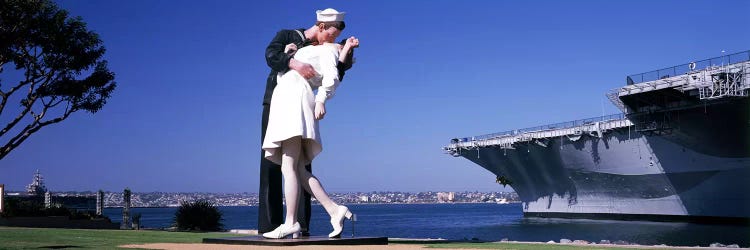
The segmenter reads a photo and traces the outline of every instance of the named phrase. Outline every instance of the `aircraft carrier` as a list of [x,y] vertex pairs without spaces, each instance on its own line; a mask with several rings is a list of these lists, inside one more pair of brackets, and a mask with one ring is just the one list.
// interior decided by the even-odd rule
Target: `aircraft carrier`
[[618,114],[463,138],[454,138],[443,150],[454,156],[464,157],[496,175],[498,183],[510,185],[520,197],[525,217],[544,217],[696,222],[713,223],[750,224],[750,100],[748,94],[750,87],[750,51],[697,61],[626,77],[626,85],[605,94],[623,113]]

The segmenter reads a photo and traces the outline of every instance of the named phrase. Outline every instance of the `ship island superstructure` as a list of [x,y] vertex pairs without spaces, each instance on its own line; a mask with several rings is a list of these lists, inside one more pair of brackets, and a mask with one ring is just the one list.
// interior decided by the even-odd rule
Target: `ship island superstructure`
[[750,50],[738,53],[694,62],[626,77],[626,85],[606,93],[608,98],[623,113],[611,115],[477,136],[453,139],[443,150],[456,157],[461,156],[497,175],[498,181],[508,184],[519,194],[525,216],[546,217],[706,222],[721,223],[750,223],[750,97]]

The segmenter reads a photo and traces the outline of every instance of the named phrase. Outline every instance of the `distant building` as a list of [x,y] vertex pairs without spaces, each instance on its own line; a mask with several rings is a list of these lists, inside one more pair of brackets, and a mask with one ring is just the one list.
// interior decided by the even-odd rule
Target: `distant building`
[[455,200],[455,192],[438,192],[437,194],[437,198],[438,202],[454,202]]
[[362,202],[369,203],[371,201],[369,196],[363,195],[361,196],[360,197],[360,201]]
[[44,195],[47,191],[47,189],[44,184],[43,182],[43,178],[41,175],[39,170],[37,169],[35,173],[33,178],[32,183],[27,186],[27,194],[31,196],[40,196]]

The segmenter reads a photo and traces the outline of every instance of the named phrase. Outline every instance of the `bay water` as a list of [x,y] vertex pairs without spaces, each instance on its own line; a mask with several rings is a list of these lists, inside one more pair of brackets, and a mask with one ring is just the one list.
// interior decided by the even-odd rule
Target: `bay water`
[[[358,236],[383,236],[391,238],[431,238],[435,239],[497,241],[504,239],[515,241],[553,241],[558,242],[562,239],[581,240],[598,243],[602,240],[623,241],[645,245],[654,245],[663,244],[675,246],[707,246],[712,243],[737,244],[742,247],[750,247],[750,227],[738,225],[718,225],[666,222],[534,218],[523,218],[521,204],[465,203],[441,203],[439,204],[352,204],[346,205],[358,216],[354,226],[347,220],[343,236],[349,236],[353,233]],[[237,207],[219,207],[223,214],[224,229],[257,229],[258,206],[239,206]],[[177,207],[169,208],[132,208],[130,213],[142,213],[141,226],[149,228],[171,228]],[[310,231],[312,235],[327,235],[332,229],[327,214],[321,205],[313,205]],[[122,208],[106,208],[103,213],[114,222],[122,222]]]

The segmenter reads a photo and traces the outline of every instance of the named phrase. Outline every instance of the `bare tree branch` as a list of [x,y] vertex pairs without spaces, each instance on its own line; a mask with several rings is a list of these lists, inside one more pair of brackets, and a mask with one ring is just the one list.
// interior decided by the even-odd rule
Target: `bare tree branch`
[[[52,99],[48,104],[45,104],[45,106],[49,106],[49,108],[51,108],[55,107],[64,101],[66,100],[63,99],[59,100],[56,102],[54,102],[56,98],[57,97],[53,98]],[[55,103],[52,103],[53,102]]]
[[11,129],[21,120],[27,115],[32,108],[33,105],[36,100],[36,98],[34,98],[30,100],[30,102],[18,116],[9,123],[1,130],[0,131],[0,137],[1,137]]
[[[33,82],[30,86],[29,92],[27,95],[27,102],[23,111],[13,120],[4,127],[0,132],[0,138],[5,134],[11,129],[20,121],[26,116],[33,107],[38,97],[33,95],[34,87],[38,82]],[[42,85],[51,80],[52,74],[48,74],[46,79]],[[3,98],[2,104],[4,107],[7,98]],[[0,106],[0,115],[2,112],[2,106]]]
[[2,93],[2,99],[0,102],[0,113],[1,115],[3,111],[8,99],[15,91],[28,84],[33,82],[33,80],[28,78],[28,74],[26,80],[20,81],[18,85],[12,88],[7,92]]
[[65,112],[62,116],[45,121],[39,123],[41,127],[42,126],[46,126],[52,124],[57,123],[68,118],[70,114],[71,114],[77,110],[69,109],[65,111]]
[[0,147],[0,161],[9,153],[23,142],[31,135],[38,131],[40,129],[46,126],[60,122],[68,118],[70,114],[74,112],[72,109],[65,112],[63,116],[42,122],[39,122],[39,120],[35,120],[35,122],[25,127],[23,131],[22,131],[7,143],[4,146]]
[[[19,140],[23,141],[27,137],[31,135],[30,131],[39,126],[40,122],[39,122],[44,116],[48,110],[48,106],[44,105],[42,112],[38,115],[34,115],[34,121],[28,125],[15,136],[10,140],[8,142],[3,148],[0,148],[0,156],[4,152],[7,146],[8,152],[14,148],[21,143],[13,143]],[[33,105],[28,105],[26,111],[23,116],[30,110]],[[2,132],[6,132],[4,129]],[[16,122],[18,121],[13,121]]]
[[[8,92],[4,92],[0,91],[1,92],[2,100],[0,100],[0,115],[4,110],[5,106],[10,96],[16,91],[27,84],[34,83],[38,80],[48,75],[48,80],[51,75],[43,74],[29,74],[25,74],[26,78],[25,80],[19,81],[19,84],[11,88]],[[23,48],[24,53],[28,53],[28,48]],[[24,65],[27,67],[31,67],[31,65]],[[30,90],[31,92],[33,89],[33,84]]]

